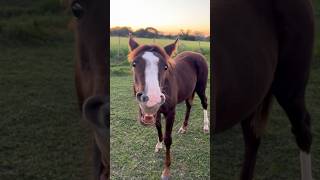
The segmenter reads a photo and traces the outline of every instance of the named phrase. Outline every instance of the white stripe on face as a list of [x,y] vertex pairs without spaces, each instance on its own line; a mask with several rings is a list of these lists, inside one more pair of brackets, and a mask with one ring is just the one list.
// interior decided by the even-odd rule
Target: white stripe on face
[[152,53],[147,51],[142,56],[145,61],[145,92],[148,97],[149,97],[149,101],[147,102],[147,106],[153,106],[161,102],[161,97],[160,99],[161,91],[159,86],[158,69],[159,58]]

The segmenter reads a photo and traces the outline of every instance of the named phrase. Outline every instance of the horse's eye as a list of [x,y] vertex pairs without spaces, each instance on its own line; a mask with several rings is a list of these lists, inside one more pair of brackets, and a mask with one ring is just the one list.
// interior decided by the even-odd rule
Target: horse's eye
[[167,64],[166,66],[165,64],[165,70],[169,69],[168,68]]
[[71,9],[74,16],[79,19],[83,16],[84,12],[83,8],[79,2],[78,1],[74,1],[71,6]]
[[136,66],[136,62],[133,62],[132,65],[134,68]]

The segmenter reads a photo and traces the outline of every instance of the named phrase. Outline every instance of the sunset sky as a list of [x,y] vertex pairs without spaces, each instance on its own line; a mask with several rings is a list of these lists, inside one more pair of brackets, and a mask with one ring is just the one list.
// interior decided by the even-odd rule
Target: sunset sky
[[134,31],[138,28],[154,27],[160,31],[166,33],[176,33],[180,31],[180,29],[189,29],[192,31],[200,31],[206,35],[210,35],[210,0],[110,0],[110,27],[121,26],[127,26],[132,27]]

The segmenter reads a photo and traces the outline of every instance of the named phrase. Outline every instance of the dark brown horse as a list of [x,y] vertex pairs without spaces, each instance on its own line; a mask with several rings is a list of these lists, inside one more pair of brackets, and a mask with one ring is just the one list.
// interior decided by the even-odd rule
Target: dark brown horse
[[107,0],[72,0],[70,5],[73,13],[76,18],[76,38],[77,58],[75,72],[76,88],[80,107],[84,119],[88,121],[93,130],[94,142],[93,153],[94,179],[104,180],[109,179],[109,126],[109,100],[108,96],[109,92],[109,70],[107,60],[107,21]]
[[[156,126],[158,133],[158,142],[156,145],[155,150],[157,153],[161,147],[162,149],[162,141],[164,141],[166,148],[165,166],[162,175],[162,179],[168,179],[170,176],[170,171],[169,169],[171,160],[170,153],[170,147],[172,143],[172,129],[175,118],[175,108],[178,103],[185,102],[187,108],[184,122],[179,131],[181,133],[186,133],[190,111],[195,93],[197,93],[200,98],[202,106],[204,110],[204,126],[203,128],[205,132],[209,132],[209,121],[207,115],[207,100],[205,92],[206,88],[208,73],[208,67],[205,59],[201,54],[192,52],[183,52],[179,54],[172,60],[171,56],[176,48],[177,40],[173,43],[162,48],[155,45],[139,45],[131,36],[128,43],[131,51],[128,57],[131,64],[134,78],[134,93],[138,102],[140,111],[138,121],[145,126]],[[166,120],[165,131],[164,135],[162,134],[161,123],[161,114],[163,114]]]
[[214,118],[213,128],[216,133],[229,129],[237,123],[241,123],[245,145],[245,153],[241,176],[241,180],[249,180],[253,178],[257,152],[262,134],[266,124],[272,96],[274,96],[286,113],[292,125],[292,131],[300,148],[301,170],[301,179],[306,180],[312,179],[310,149],[312,138],[310,130],[310,117],[305,105],[305,91],[308,79],[314,38],[314,20],[312,4],[309,0],[286,0],[278,1],[262,0],[258,1],[252,0],[214,0],[211,6],[213,31],[213,56]]

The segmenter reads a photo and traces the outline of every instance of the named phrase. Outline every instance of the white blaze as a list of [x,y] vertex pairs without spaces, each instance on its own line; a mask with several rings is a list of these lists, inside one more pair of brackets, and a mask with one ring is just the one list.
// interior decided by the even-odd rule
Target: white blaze
[[145,52],[142,57],[144,58],[145,62],[145,92],[148,97],[149,97],[149,101],[147,103],[148,106],[153,106],[161,102],[161,97],[160,99],[161,91],[159,85],[158,68],[159,58],[152,53],[153,52]]
[[307,152],[300,151],[300,157],[301,173],[301,180],[312,180],[312,173],[311,158],[310,154],[306,153]]

